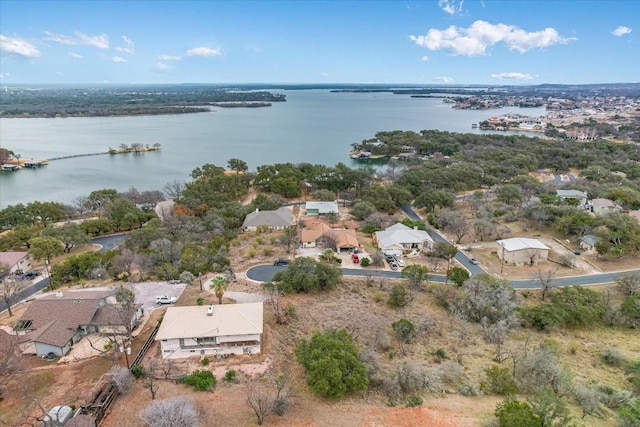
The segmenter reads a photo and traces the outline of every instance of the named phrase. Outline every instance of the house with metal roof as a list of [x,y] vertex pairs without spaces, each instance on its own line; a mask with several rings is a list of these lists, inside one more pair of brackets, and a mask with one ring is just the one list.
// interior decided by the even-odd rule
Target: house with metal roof
[[585,235],[580,238],[579,242],[579,246],[583,251],[590,252],[594,252],[595,250],[597,239],[595,235]]
[[375,232],[373,236],[373,243],[386,255],[401,255],[410,253],[418,250],[423,251],[429,251],[433,248],[434,242],[430,235],[426,231],[415,228],[411,228],[401,223],[397,223],[384,230]]
[[586,193],[582,191],[576,190],[564,190],[560,189],[556,190],[556,194],[563,202],[570,203],[575,203],[584,209],[588,208],[588,197]]
[[172,306],[167,309],[155,339],[160,342],[162,358],[167,359],[212,356],[220,357],[229,355],[256,354],[261,352],[261,348],[263,329],[263,302],[255,303],[232,304],[201,306]]
[[307,215],[325,215],[331,212],[339,213],[338,203],[334,201],[308,201],[305,205]]
[[517,237],[497,241],[498,249],[498,255],[502,262],[507,264],[524,265],[534,265],[541,261],[546,261],[550,248],[538,240],[531,238]]
[[270,229],[283,229],[293,225],[293,214],[291,209],[287,207],[282,207],[276,210],[269,210],[261,211],[257,210],[248,214],[243,223],[243,231],[255,231],[259,227],[266,227]]
[[591,210],[595,215],[599,216],[614,212],[619,212],[623,210],[623,208],[610,199],[600,198],[595,199],[591,200]]

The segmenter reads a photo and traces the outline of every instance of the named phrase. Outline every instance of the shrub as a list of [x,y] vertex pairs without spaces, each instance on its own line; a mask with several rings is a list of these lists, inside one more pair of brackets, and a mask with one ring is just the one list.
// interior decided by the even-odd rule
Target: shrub
[[504,395],[517,393],[518,389],[517,384],[509,369],[494,365],[485,371],[487,376],[488,382],[487,386],[490,391],[494,393]]
[[410,299],[409,295],[405,286],[401,285],[395,285],[392,289],[387,302],[390,307],[396,308],[400,308],[405,306],[409,303]]
[[626,359],[622,353],[617,349],[613,348],[605,348],[601,353],[601,357],[603,362],[609,366],[616,367],[621,367],[627,364]]
[[417,395],[412,395],[407,399],[406,403],[406,407],[414,407],[421,406],[423,403],[423,398]]
[[438,348],[435,353],[435,356],[436,360],[438,363],[446,359],[447,359],[446,351],[442,348]]
[[184,383],[190,386],[194,387],[195,390],[202,391],[206,391],[216,386],[217,381],[215,377],[211,371],[205,370],[197,370],[192,373],[184,378]]
[[137,380],[145,375],[145,371],[143,367],[139,364],[137,364],[131,367],[131,373]]
[[247,251],[247,255],[249,258],[253,258],[255,257],[257,253],[255,249],[252,248]]
[[459,392],[461,395],[469,397],[470,396],[476,396],[480,393],[477,386],[473,384],[464,384],[459,388]]
[[383,301],[384,301],[385,297],[386,296],[384,292],[380,291],[376,291],[373,297],[375,302],[379,303]]
[[270,246],[265,246],[262,250],[263,255],[266,256],[270,256],[274,253],[274,249]]
[[201,363],[203,366],[207,366],[210,362],[209,358],[207,357],[205,357],[201,359]]
[[202,297],[198,297],[196,301],[197,305],[202,306],[204,303],[204,299]]
[[368,267],[371,263],[370,259],[367,257],[363,257],[362,259],[361,257],[360,263],[362,267]]
[[236,380],[237,373],[236,371],[232,369],[233,370],[229,370],[225,373],[224,380],[226,382],[235,382]]

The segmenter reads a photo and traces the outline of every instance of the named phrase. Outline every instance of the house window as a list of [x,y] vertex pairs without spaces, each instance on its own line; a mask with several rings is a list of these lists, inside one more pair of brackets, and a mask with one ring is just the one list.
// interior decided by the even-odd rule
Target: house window
[[197,338],[197,341],[198,345],[215,345],[216,343],[216,338],[214,337],[207,337],[203,338]]

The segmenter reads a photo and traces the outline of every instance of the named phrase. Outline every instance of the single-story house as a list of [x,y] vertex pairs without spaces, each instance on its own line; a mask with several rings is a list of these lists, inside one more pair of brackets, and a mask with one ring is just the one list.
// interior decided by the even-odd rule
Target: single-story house
[[586,193],[578,190],[556,190],[556,195],[564,202],[571,203],[572,200],[575,200],[578,206],[584,209],[588,208],[588,197]]
[[339,213],[338,203],[334,201],[308,201],[305,206],[307,215],[325,215],[331,212]]
[[423,251],[429,251],[433,248],[434,242],[430,235],[426,231],[415,228],[411,228],[401,223],[397,223],[384,230],[375,232],[373,236],[373,243],[386,255],[403,255],[418,250]]
[[155,339],[160,342],[162,359],[175,359],[196,356],[221,356],[233,354],[239,355],[260,353],[263,333],[263,302],[255,303],[232,304],[201,306],[192,306],[168,307]]
[[16,273],[27,272],[32,269],[32,260],[31,256],[28,252],[14,251],[10,251],[8,252],[0,252],[0,265],[5,265],[9,267],[9,273]]
[[[125,323],[120,317],[115,315],[115,300],[110,298],[115,291],[69,291],[59,292],[31,301],[24,313],[17,322],[13,330],[22,335],[20,340],[23,353],[34,353],[40,356],[53,352],[57,356],[62,356],[69,352],[72,345],[88,334],[101,332],[108,333],[126,333]],[[131,320],[131,327],[138,321],[137,313],[133,313]]]
[[255,231],[259,227],[266,227],[270,229],[283,229],[292,225],[293,223],[293,214],[291,209],[286,207],[282,207],[276,210],[255,211],[250,213],[246,216],[242,226],[244,231]]
[[618,212],[622,211],[622,207],[617,204],[611,200],[603,198],[597,198],[592,200],[591,201],[591,210],[594,214],[598,216],[603,215],[614,212]]
[[588,252],[593,252],[595,251],[596,241],[596,236],[592,235],[586,235],[582,237],[581,237],[579,241],[579,246],[581,250]]
[[324,234],[329,237],[335,241],[335,251],[340,253],[341,252],[351,252],[355,249],[359,247],[359,243],[356,234],[355,230],[349,229],[331,229]]
[[537,239],[529,238],[521,238],[517,237],[497,241],[498,247],[498,255],[502,262],[508,264],[525,265],[523,264],[534,265],[541,261],[546,261],[550,248],[545,245]]
[[312,220],[304,220],[304,228],[300,232],[301,246],[304,248],[315,248],[317,244],[321,237],[331,230],[330,226],[321,220],[314,219]]

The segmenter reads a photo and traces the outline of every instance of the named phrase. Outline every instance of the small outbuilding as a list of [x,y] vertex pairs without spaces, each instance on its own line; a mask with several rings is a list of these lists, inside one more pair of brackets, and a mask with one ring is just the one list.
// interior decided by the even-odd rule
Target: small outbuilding
[[502,262],[506,264],[525,265],[534,265],[541,261],[546,261],[548,257],[549,247],[545,245],[537,239],[529,238],[524,238],[516,237],[497,241],[498,249],[498,255]]
[[308,201],[305,206],[306,210],[306,214],[315,216],[320,215],[325,215],[333,212],[337,214],[339,213],[338,203],[334,201]]

